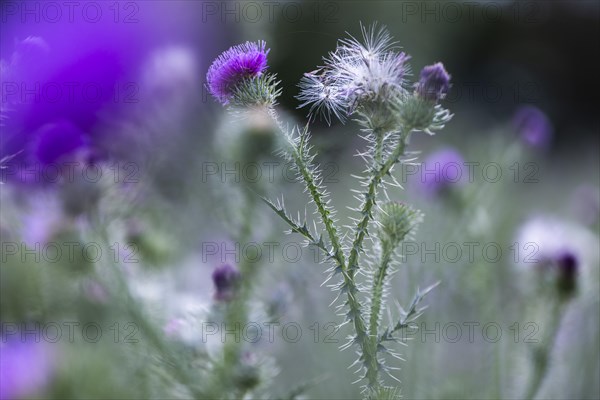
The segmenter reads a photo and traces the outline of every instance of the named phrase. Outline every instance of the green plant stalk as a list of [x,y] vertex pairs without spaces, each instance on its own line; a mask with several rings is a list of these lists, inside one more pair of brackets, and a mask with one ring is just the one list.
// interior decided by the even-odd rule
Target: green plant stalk
[[[367,231],[367,227],[372,217],[372,209],[376,201],[377,190],[383,179],[390,171],[404,153],[406,144],[406,137],[412,129],[407,129],[406,134],[401,137],[399,143],[390,156],[383,164],[376,169],[370,179],[368,190],[361,212],[363,217],[358,223],[355,231],[356,235],[353,242],[347,266],[347,274],[343,275],[348,282],[347,287],[355,287],[354,275],[358,267],[358,261],[360,250]],[[354,294],[348,291],[348,301],[352,313],[355,306],[357,310],[354,325],[357,335],[357,340],[362,351],[362,358],[367,371],[366,376],[370,388],[375,389],[379,386],[379,381],[378,377],[379,369],[379,363],[377,359],[377,342],[378,338],[377,329],[377,324],[374,325],[375,333],[374,337],[371,333],[373,331],[370,327],[368,336],[360,310],[360,306],[356,300]],[[375,149],[375,155],[377,158],[378,146],[382,144],[382,139],[381,143],[377,143]],[[379,300],[375,302],[381,303],[381,295]],[[377,136],[383,138],[383,133]]]
[[542,340],[539,347],[535,347],[532,354],[533,356],[533,374],[529,382],[526,390],[524,399],[533,399],[540,389],[542,382],[548,371],[548,359],[558,331],[564,308],[566,303],[566,299],[560,298],[562,299],[555,299],[551,310],[548,333]]
[[[242,278],[240,287],[237,294],[226,307],[225,324],[229,329],[242,329],[247,322],[247,303],[251,294],[251,289],[253,281],[251,278],[257,274],[252,269],[253,264],[243,259],[239,266]],[[241,354],[242,341],[230,340],[224,343],[222,362],[216,368],[215,379],[209,387],[209,393],[213,395],[216,393],[223,393],[224,388],[236,388],[232,373],[239,362]],[[246,202],[247,206],[244,214],[245,219],[240,231],[238,239],[243,244],[251,238],[252,230],[252,219],[256,203],[255,197],[250,192],[246,192]]]
[[333,221],[330,216],[331,213],[324,202],[320,191],[315,182],[314,176],[304,163],[301,157],[295,155],[295,160],[301,175],[312,198],[315,203],[329,237],[333,251],[333,255],[339,267],[345,270],[345,259],[338,233]]
[[332,256],[336,263],[338,272],[342,272],[343,282],[341,289],[347,293],[348,319],[352,321],[356,335],[355,341],[359,346],[362,352],[362,360],[367,368],[369,382],[377,383],[377,364],[376,353],[372,352],[368,342],[367,329],[361,311],[360,304],[357,297],[358,289],[348,270],[336,226],[331,218],[331,213],[323,199],[322,193],[316,182],[314,174],[306,163],[300,152],[304,143],[302,138],[299,147],[293,142],[280,122],[274,109],[270,109],[269,113],[287,139],[288,150],[312,199],[315,203],[322,222],[325,227],[333,249]]
[[372,343],[376,346],[378,342],[378,334],[379,322],[381,311],[383,292],[385,280],[388,276],[388,272],[393,253],[393,248],[390,243],[384,242],[382,245],[383,247],[381,259],[375,276],[373,282],[371,293],[371,297],[372,301],[371,305],[369,325],[369,334],[372,339]]
[[[141,331],[144,332],[153,345],[157,348],[159,352],[169,357],[171,353],[169,346],[157,332],[154,327],[146,318],[140,306],[130,293],[129,288],[120,268],[114,260],[108,263],[117,281],[118,292],[125,296],[126,304],[126,310],[139,326]],[[189,390],[190,394],[196,399],[205,397],[205,394],[194,384],[194,380],[188,370],[183,367],[181,363],[176,361],[169,364],[174,367],[174,377]],[[100,229],[101,241],[110,248],[110,243],[105,229]]]
[[406,129],[397,146],[391,155],[371,177],[369,183],[363,206],[360,212],[362,216],[355,229],[355,237],[352,245],[347,267],[351,278],[353,279],[355,272],[358,268],[358,262],[359,254],[362,248],[362,244],[366,235],[368,225],[372,218],[372,210],[376,202],[377,190],[383,179],[390,171],[393,166],[397,163],[400,157],[404,155],[407,136],[413,129]]
[[[307,165],[299,151],[303,145],[302,141],[298,147],[293,142],[280,122],[274,109],[270,109],[269,113],[287,139],[289,147],[288,151],[292,157],[311,197],[316,204],[317,210],[325,227],[333,249],[333,257],[343,277],[343,282],[341,289],[347,293],[348,319],[352,321],[356,335],[355,340],[362,352],[361,359],[366,369],[366,376],[370,387],[378,387],[378,380],[379,364],[377,358],[377,346],[373,346],[369,338],[366,325],[362,315],[360,304],[357,297],[358,291],[354,278],[354,271],[357,267],[358,254],[366,233],[367,226],[372,216],[371,212],[375,202],[376,192],[383,179],[404,153],[407,136],[413,129],[405,129],[406,134],[401,137],[398,145],[389,158],[382,164],[377,164],[370,180],[367,197],[362,212],[363,217],[356,229],[357,234],[353,243],[349,259],[347,264],[336,227],[331,217],[331,213],[323,199],[313,173]],[[381,159],[384,135],[377,132],[374,159]]]
[[375,144],[375,150],[374,155],[375,167],[379,166],[380,165],[382,161],[383,145],[385,134],[385,132],[377,130],[374,130],[373,133],[375,136],[376,141]]
[[378,330],[382,304],[383,292],[385,280],[388,274],[388,270],[393,254],[393,247],[390,243],[382,242],[382,254],[379,266],[373,280],[373,284],[371,294],[371,304],[369,324],[369,339],[370,353],[375,354],[375,363],[370,366],[371,376],[369,380],[371,387],[378,387],[379,383],[378,376],[378,368],[376,356],[379,342]]
[[376,352],[372,352],[368,342],[367,330],[362,316],[360,304],[357,297],[358,289],[347,268],[344,255],[335,225],[330,217],[330,213],[322,199],[321,193],[315,182],[314,176],[294,147],[292,153],[297,166],[311,196],[316,205],[331,242],[333,250],[333,256],[343,276],[343,287],[347,294],[347,304],[349,308],[348,317],[353,323],[356,334],[356,341],[362,352],[362,356],[364,364],[367,368],[367,377],[370,383],[376,384],[378,367],[377,365]]
[[345,270],[345,258],[338,232],[331,217],[331,212],[323,200],[323,196],[316,182],[314,174],[306,163],[300,151],[304,145],[304,135],[301,139],[301,144],[297,147],[281,122],[275,109],[271,107],[268,109],[268,113],[286,139],[288,147],[287,151],[291,156],[316,206],[322,222],[326,230],[333,249],[333,256],[340,269]]

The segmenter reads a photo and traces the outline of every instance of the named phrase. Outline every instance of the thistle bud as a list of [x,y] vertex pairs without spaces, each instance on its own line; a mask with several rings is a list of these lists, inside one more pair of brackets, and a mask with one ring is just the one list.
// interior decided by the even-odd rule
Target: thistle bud
[[579,261],[573,252],[565,252],[556,258],[556,266],[558,270],[557,283],[557,288],[560,294],[565,297],[569,297],[574,293],[576,289],[577,277]]
[[388,202],[383,205],[379,214],[378,219],[380,227],[380,236],[381,240],[387,241],[393,246],[397,246],[409,233],[413,231],[417,224],[421,222],[422,218],[422,213],[403,203],[397,202]]
[[424,67],[421,72],[419,81],[416,85],[415,94],[421,98],[434,103],[437,103],[445,97],[450,87],[450,76],[445,69],[442,63],[438,62],[439,63]]
[[441,63],[436,64],[424,67],[420,75],[420,80],[415,85],[415,89],[412,95],[406,96],[397,107],[400,121],[415,130],[421,130],[432,135],[434,130],[438,130],[444,127],[445,123],[449,122],[452,116],[449,111],[441,107],[439,101],[445,97],[450,87],[450,76],[446,71]]
[[238,288],[241,277],[241,272],[235,267],[227,264],[223,264],[215,269],[212,275],[212,279],[216,290],[215,295],[215,299],[218,301],[224,301],[226,302],[232,300],[236,293],[236,289]]

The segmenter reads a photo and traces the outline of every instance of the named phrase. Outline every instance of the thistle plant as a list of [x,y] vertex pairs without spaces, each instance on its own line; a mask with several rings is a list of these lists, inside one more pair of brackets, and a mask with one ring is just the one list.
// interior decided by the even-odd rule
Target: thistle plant
[[[361,377],[356,382],[363,382],[363,395],[370,398],[391,398],[399,396],[400,388],[385,386],[381,371],[396,379],[392,372],[397,368],[386,363],[387,355],[401,358],[387,343],[401,342],[400,331],[412,327],[425,308],[419,305],[423,298],[436,284],[424,290],[418,290],[408,308],[397,307],[397,311],[388,310],[389,326],[384,326],[382,316],[388,307],[388,295],[392,277],[402,260],[401,243],[413,234],[422,217],[421,213],[409,205],[394,201],[388,201],[387,186],[400,186],[391,173],[397,165],[414,160],[414,153],[407,150],[411,135],[417,131],[432,135],[451,119],[451,114],[439,104],[450,88],[450,77],[441,62],[423,68],[417,83],[412,85],[407,81],[410,71],[408,54],[400,51],[385,28],[374,25],[370,28],[362,27],[362,41],[350,36],[339,41],[335,50],[325,57],[323,65],[303,77],[299,84],[301,107],[309,107],[308,122],[304,127],[291,127],[281,122],[277,109],[277,99],[281,93],[276,75],[268,72],[266,58],[268,51],[264,42],[248,43],[231,48],[218,58],[208,72],[208,88],[217,100],[237,115],[248,110],[259,110],[273,119],[280,131],[279,139],[282,156],[294,166],[298,181],[302,182],[319,219],[311,223],[304,218],[296,218],[285,208],[283,199],[276,202],[263,198],[267,205],[290,226],[289,232],[301,235],[307,244],[321,250],[329,264],[327,282],[336,294],[337,311],[344,318],[341,325],[350,324],[352,332],[343,348],[355,347],[358,357],[354,365]],[[333,116],[343,122],[351,119],[357,123],[367,146],[358,154],[365,162],[364,174],[359,179],[360,187],[355,196],[360,203],[354,210],[357,214],[349,226],[340,225],[310,143],[309,124],[319,116],[330,124]]]

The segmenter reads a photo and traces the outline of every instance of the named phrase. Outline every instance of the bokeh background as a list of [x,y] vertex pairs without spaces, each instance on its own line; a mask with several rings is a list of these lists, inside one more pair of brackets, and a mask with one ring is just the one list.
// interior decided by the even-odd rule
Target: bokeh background
[[[599,6],[597,1],[239,1],[156,1],[0,2],[1,132],[0,230],[2,246],[0,297],[2,398],[159,398],[182,396],[161,371],[167,361],[154,347],[149,328],[128,315],[131,298],[142,304],[146,321],[180,351],[189,354],[217,354],[222,343],[217,336],[205,341],[202,322],[219,320],[211,274],[216,267],[249,258],[257,265],[250,321],[279,321],[274,339],[243,344],[261,360],[259,397],[284,397],[292,387],[306,385],[306,398],[360,398],[355,374],[345,368],[355,359],[352,350],[338,351],[349,331],[334,329],[341,320],[329,305],[335,297],[322,282],[326,278],[313,250],[305,248],[296,256],[300,238],[282,235],[286,226],[264,205],[247,195],[246,187],[275,199],[283,194],[289,209],[313,217],[312,206],[273,148],[272,125],[258,118],[249,122],[233,121],[205,89],[205,74],[212,60],[228,47],[246,41],[267,40],[270,70],[283,82],[280,109],[290,123],[305,124],[307,109],[297,109],[298,83],[304,73],[314,70],[342,36],[360,36],[360,24],[384,24],[411,58],[414,78],[422,67],[441,60],[452,76],[453,88],[444,103],[455,117],[437,136],[415,135],[409,148],[423,165],[398,168],[395,175],[405,188],[389,190],[387,196],[421,208],[426,218],[411,242],[389,292],[407,306],[417,288],[442,281],[425,301],[429,306],[407,346],[399,346],[405,360],[398,363],[404,398],[428,399],[489,398],[521,398],[532,373],[530,358],[537,343],[554,332],[547,371],[537,398],[600,398],[599,247],[600,168],[597,97],[600,91]],[[348,222],[357,203],[350,190],[359,187],[353,175],[365,168],[356,153],[365,146],[356,124],[315,120],[310,129],[339,220]],[[559,252],[568,252],[577,260],[576,289],[558,310],[552,307],[558,295],[552,279],[538,271]],[[75,244],[103,255],[72,259],[47,244]],[[116,282],[108,265],[115,259],[121,263],[126,281]],[[236,240],[245,220],[250,231],[247,241]],[[73,164],[74,178],[64,174],[66,161]],[[538,264],[523,259],[537,255]],[[303,332],[293,341],[297,326]]]

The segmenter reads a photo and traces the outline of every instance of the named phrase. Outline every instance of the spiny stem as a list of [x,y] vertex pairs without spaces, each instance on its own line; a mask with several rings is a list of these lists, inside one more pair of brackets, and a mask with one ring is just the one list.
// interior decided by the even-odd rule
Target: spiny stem
[[377,130],[374,130],[373,133],[375,136],[376,141],[375,144],[374,158],[375,166],[376,167],[380,165],[382,161],[383,145],[384,140],[385,136],[385,132]]
[[287,139],[288,152],[292,157],[305,184],[317,208],[318,212],[325,227],[333,250],[332,255],[343,278],[342,288],[347,294],[348,317],[352,321],[356,335],[356,341],[362,352],[362,359],[367,370],[367,377],[371,386],[377,385],[378,364],[375,351],[369,345],[367,330],[361,311],[361,306],[357,297],[358,289],[352,275],[348,269],[336,226],[330,217],[331,213],[323,199],[322,193],[316,182],[314,174],[307,164],[301,152],[305,143],[307,125],[304,133],[300,139],[300,144],[297,146],[280,122],[274,109],[270,109],[269,113]]
[[350,253],[347,268],[352,279],[358,267],[359,254],[362,248],[362,244],[366,235],[369,222],[372,218],[372,210],[376,200],[377,190],[382,181],[385,176],[398,161],[401,156],[404,155],[406,143],[406,137],[412,129],[407,129],[405,134],[400,137],[398,145],[388,159],[374,172],[369,181],[368,188],[361,211],[362,218],[358,223],[355,229],[355,236]]
[[[372,217],[372,208],[375,204],[376,192],[383,179],[393,166],[404,153],[406,136],[402,136],[396,148],[384,164],[374,171],[369,183],[368,192],[361,212],[363,216],[362,220],[358,224],[356,230],[356,236],[352,246],[350,255],[347,266],[347,273],[344,274],[345,283],[350,287],[355,287],[354,274],[358,267],[357,263],[361,246],[365,236],[368,224]],[[379,369],[379,363],[377,359],[377,347],[378,341],[377,328],[377,324],[374,324],[375,334],[371,336],[367,336],[367,331],[360,310],[360,305],[355,301],[355,297],[349,290],[348,295],[348,303],[355,317],[354,324],[357,335],[358,343],[362,351],[362,357],[367,371],[366,376],[370,388],[375,389],[379,386],[379,381],[378,377]],[[375,158],[377,157],[378,149],[378,144],[376,144],[375,151]],[[383,134],[379,134],[380,137],[383,138]],[[352,309],[356,306],[356,311]],[[405,132],[409,133],[411,129]]]
[[325,204],[322,199],[321,193],[315,183],[314,176],[301,159],[297,158],[297,164],[303,179],[317,207],[317,209],[328,234],[333,250],[333,254],[336,261],[341,268],[344,269],[345,263],[345,259],[337,230],[330,216],[331,213]]
[[372,300],[371,305],[369,325],[369,334],[374,345],[377,346],[378,340],[378,327],[381,309],[384,285],[385,280],[387,276],[389,264],[390,264],[393,253],[393,249],[391,245],[383,243],[383,248],[382,255],[379,266],[374,276],[371,297]]
[[305,131],[301,138],[301,143],[298,148],[281,123],[275,110],[271,108],[268,113],[276,123],[288,142],[290,149],[288,149],[309,192],[316,206],[331,243],[334,258],[340,268],[345,271],[345,258],[337,230],[331,217],[331,213],[323,199],[321,191],[316,182],[314,174],[305,161],[304,157],[299,151],[304,146],[304,142],[308,125],[306,126]]
[[[382,242],[383,249],[379,266],[374,276],[371,294],[371,304],[369,324],[369,340],[368,345],[370,349],[369,352],[376,355],[374,361],[377,362],[376,356],[379,342],[378,327],[381,310],[383,294],[384,284],[393,253],[393,246]],[[378,373],[378,365],[375,363],[371,369],[371,373],[374,377],[370,379],[370,386],[373,388],[377,386],[379,382],[377,377]]]

